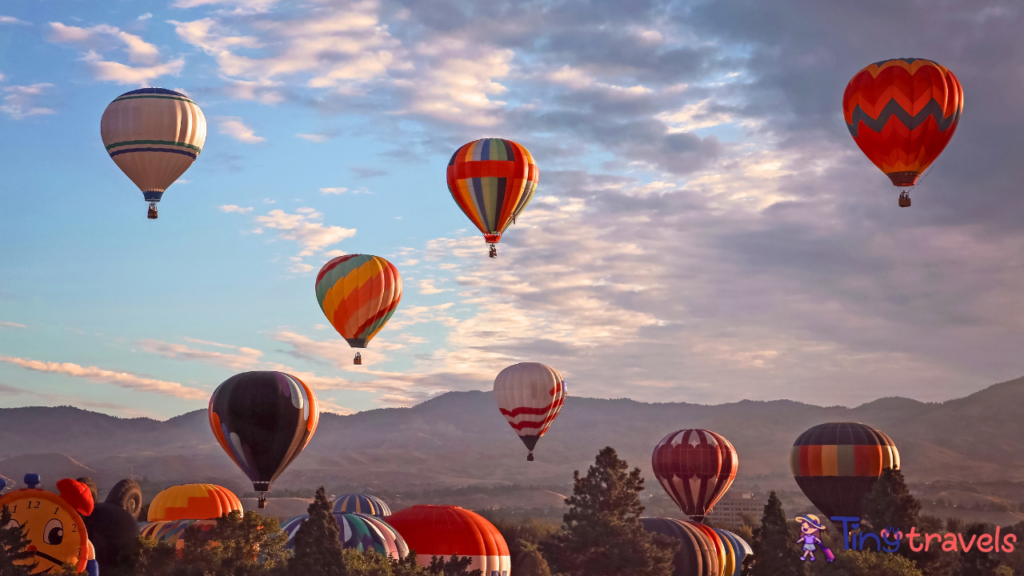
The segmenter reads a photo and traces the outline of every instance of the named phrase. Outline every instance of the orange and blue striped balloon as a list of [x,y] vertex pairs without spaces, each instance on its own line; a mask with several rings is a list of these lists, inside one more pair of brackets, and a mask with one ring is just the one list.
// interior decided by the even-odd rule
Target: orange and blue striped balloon
[[485,236],[485,241],[492,245],[492,258],[495,253],[494,246],[509,225],[515,221],[531,200],[538,184],[539,172],[532,156],[526,148],[513,141],[497,138],[486,138],[469,143],[459,148],[453,155],[447,168],[447,181],[450,192],[462,211]]
[[397,268],[382,257],[370,255],[352,254],[335,258],[323,266],[316,279],[316,297],[325,316],[338,333],[354,348],[366,348],[367,344],[384,326],[396,310],[402,295],[402,280]]

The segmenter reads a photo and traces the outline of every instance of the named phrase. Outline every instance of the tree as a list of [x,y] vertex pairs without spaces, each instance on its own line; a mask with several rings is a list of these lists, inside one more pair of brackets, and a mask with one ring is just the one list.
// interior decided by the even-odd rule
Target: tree
[[442,557],[433,556],[430,564],[427,568],[427,573],[440,576],[482,576],[482,570],[479,569],[469,570],[469,567],[472,562],[472,558],[467,556],[460,558],[457,554],[453,554],[447,561]]
[[542,543],[541,549],[554,570],[566,576],[671,576],[675,554],[680,543],[657,540],[643,529],[639,518],[644,509],[639,496],[643,489],[644,481],[638,468],[628,471],[628,464],[619,458],[613,448],[607,447],[600,451],[584,478],[575,470],[573,495],[566,500],[570,510],[563,516],[564,524],[557,534]]
[[133,576],[172,576],[177,566],[177,552],[174,545],[166,542],[156,542],[151,539],[140,539],[140,546],[137,559],[134,566]]
[[265,574],[285,564],[286,554],[283,548],[288,538],[280,529],[277,519],[263,516],[253,511],[244,512],[234,511],[217,519],[217,524],[204,534],[197,525],[187,528],[181,537],[185,540],[182,565],[199,569],[204,576],[245,576]]
[[521,541],[522,546],[517,561],[513,561],[516,576],[552,576],[547,562],[536,545]]
[[765,506],[760,526],[754,527],[752,547],[754,553],[749,564],[749,576],[800,576],[803,572],[799,553],[794,546],[798,536],[795,531],[791,530],[781,502],[773,490]]
[[288,565],[288,573],[297,576],[345,576],[346,572],[342,557],[342,546],[339,540],[340,529],[332,511],[332,507],[322,486],[316,492],[314,500],[308,508],[308,518],[301,524],[294,537],[295,555]]
[[534,555],[543,565],[545,570],[548,569],[547,563],[539,551],[539,546],[541,542],[550,537],[558,530],[558,526],[532,518],[525,522],[515,522],[508,520],[497,520],[493,523],[505,540],[509,548],[511,564],[516,567],[515,571],[517,575],[521,573],[525,574],[521,565],[527,555]]
[[[988,576],[992,575],[1000,564],[989,552],[981,552],[976,544],[969,552],[965,552],[961,551],[961,576]],[[965,542],[969,542],[972,536],[977,537],[983,534],[990,533],[985,524],[975,523],[968,527],[963,537]]]
[[914,562],[900,555],[874,551],[851,551],[839,550],[836,554],[835,562],[823,565],[817,573],[823,576],[922,576],[922,572],[916,568]]
[[870,490],[864,497],[863,504],[863,519],[875,532],[892,526],[907,531],[918,525],[918,519],[921,509],[921,504],[910,492],[901,471],[897,469],[886,468]]
[[394,562],[390,559],[373,550],[362,552],[353,548],[343,550],[342,558],[346,571],[349,576],[394,576]]
[[27,576],[36,567],[36,563],[30,562],[35,556],[33,552],[26,550],[30,544],[23,526],[9,526],[13,517],[6,504],[0,510],[0,575],[7,576]]

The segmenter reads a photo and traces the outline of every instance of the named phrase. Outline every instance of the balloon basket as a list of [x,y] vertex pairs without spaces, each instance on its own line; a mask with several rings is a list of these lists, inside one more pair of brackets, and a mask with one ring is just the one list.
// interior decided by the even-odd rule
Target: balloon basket
[[362,360],[361,355],[360,353],[356,353],[352,363],[355,365],[362,365]]
[[530,452],[527,457],[527,461],[531,461],[530,462],[534,461],[534,456],[532,452]]
[[266,507],[266,499],[265,497],[261,495],[258,500],[258,508],[263,509],[267,508]]
[[148,219],[154,219],[154,220],[158,218],[158,213],[157,208],[155,203],[150,203],[149,206],[147,216]]
[[904,208],[911,206],[911,199],[907,192],[902,192],[899,197],[898,203],[899,207]]
[[497,249],[495,244],[491,243],[493,244],[489,244],[489,257],[493,259],[494,258],[496,258],[497,253]]

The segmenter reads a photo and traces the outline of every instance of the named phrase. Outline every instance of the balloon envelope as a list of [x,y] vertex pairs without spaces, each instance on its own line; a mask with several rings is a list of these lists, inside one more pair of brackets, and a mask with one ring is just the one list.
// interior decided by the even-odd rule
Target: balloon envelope
[[316,298],[323,312],[333,327],[354,348],[365,348],[367,344],[384,326],[396,310],[402,296],[402,280],[397,268],[390,262],[379,256],[352,254],[335,258],[323,266],[316,279]]
[[197,158],[205,143],[207,132],[206,119],[197,105],[187,95],[161,88],[145,88],[124,93],[108,105],[101,119],[101,136],[107,152],[117,165],[142,191],[147,202],[159,202],[165,190],[183,174]]
[[259,371],[242,373],[231,377],[219,386],[212,395],[208,410],[212,431],[224,450],[249,478],[257,492],[267,492],[274,481],[301,452],[311,439],[318,423],[319,409],[314,392],[298,378],[281,372]]
[[963,92],[959,81],[948,69],[930,60],[911,58],[900,58],[873,63],[860,71],[849,82],[843,97],[843,110],[848,130],[864,154],[898,186],[911,186],[942,152],[954,134],[963,110]]
[[237,496],[228,489],[212,484],[185,484],[168,488],[157,494],[151,502],[148,513],[148,522],[162,521],[216,519],[233,511],[244,512],[241,503]]
[[95,550],[95,555],[101,571],[114,570],[118,567],[119,563],[127,559],[123,556],[131,553],[139,536],[139,527],[132,515],[122,507],[115,504],[103,502],[95,505],[93,512],[88,516],[82,517],[88,532],[89,540],[93,543]]
[[555,369],[540,363],[528,362],[510,366],[501,371],[494,381],[493,394],[501,413],[531,453],[528,459],[532,460],[532,453],[540,437],[545,434],[563,406],[566,395],[566,386],[561,374]]
[[360,513],[383,518],[391,515],[391,510],[385,502],[375,496],[364,494],[346,494],[336,498],[333,503],[333,511],[336,513]]
[[[396,560],[404,558],[409,553],[409,548],[400,534],[391,526],[380,518],[366,514],[356,513],[339,513],[335,512],[334,516],[338,523],[340,531],[339,538],[344,548],[352,548],[361,551],[373,550],[384,556],[390,556]],[[308,517],[308,513],[290,519],[282,525],[282,529],[288,537],[286,549],[294,549],[295,545],[294,539],[300,526]]]
[[652,468],[654,474],[666,492],[683,512],[699,523],[728,489],[736,476],[738,465],[738,456],[735,449],[727,439],[713,431],[700,429],[684,429],[670,434],[659,442],[652,455]]
[[509,575],[511,565],[508,547],[500,532],[488,521],[474,512],[455,506],[416,505],[398,512],[388,518],[388,523],[402,535],[410,549],[417,552],[417,563],[422,566],[429,566],[432,556],[447,558],[455,554],[461,557],[472,557],[470,571],[478,569],[487,575]]
[[447,181],[450,193],[462,211],[485,236],[485,242],[497,243],[506,229],[524,210],[532,198],[538,183],[539,171],[532,156],[526,148],[513,141],[497,138],[486,138],[463,145],[454,153],[447,168]]
[[692,523],[682,520],[666,518],[641,518],[640,521],[646,531],[664,535],[680,541],[682,545],[675,557],[674,564],[673,576],[720,576],[722,568],[719,563],[719,556],[711,539],[702,531],[696,528]]
[[836,422],[814,426],[800,435],[793,446],[791,454],[791,469],[798,485],[813,505],[827,517],[844,516],[861,517],[862,500],[886,468],[900,469],[900,456],[895,443],[883,432],[861,423],[849,422]]
[[723,572],[723,576],[741,576],[742,572],[743,562],[747,556],[754,554],[749,544],[739,536],[727,530],[721,529],[714,529],[724,541],[728,541],[732,553],[731,563],[727,563],[727,568],[731,566],[732,570]]

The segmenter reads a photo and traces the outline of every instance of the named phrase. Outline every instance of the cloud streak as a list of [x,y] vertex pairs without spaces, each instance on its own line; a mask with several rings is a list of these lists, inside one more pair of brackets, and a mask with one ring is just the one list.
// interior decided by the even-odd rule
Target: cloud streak
[[179,383],[159,380],[145,377],[130,373],[107,370],[96,367],[85,367],[72,363],[49,362],[8,356],[0,356],[0,361],[15,365],[28,370],[46,373],[61,374],[76,378],[80,378],[99,383],[109,384],[131,390],[142,392],[151,392],[163,395],[189,400],[200,400],[208,397],[208,392],[198,389],[184,386]]

